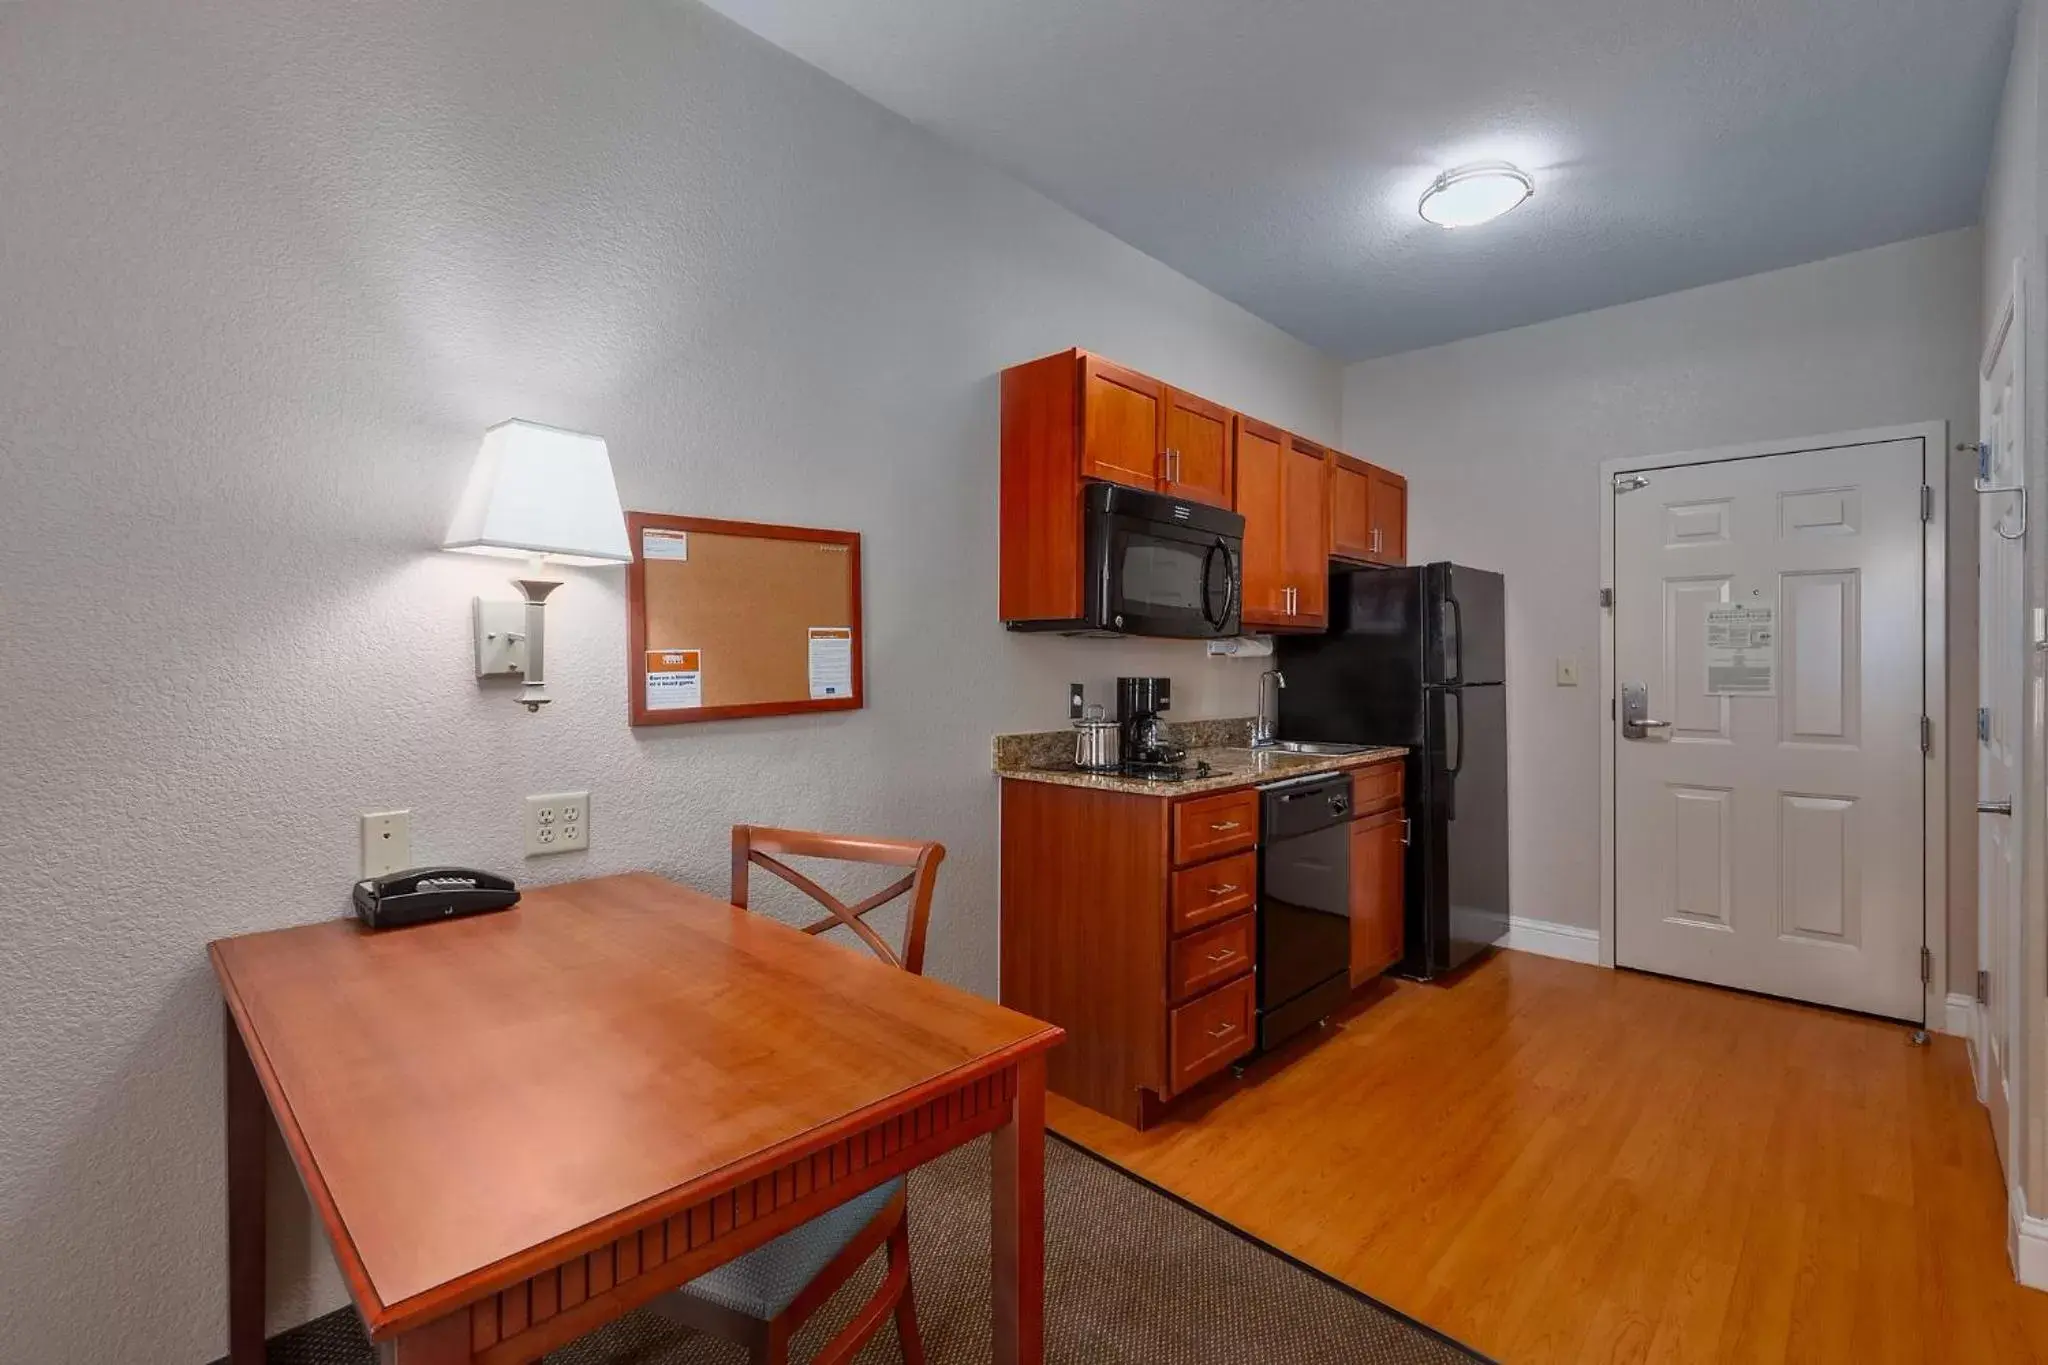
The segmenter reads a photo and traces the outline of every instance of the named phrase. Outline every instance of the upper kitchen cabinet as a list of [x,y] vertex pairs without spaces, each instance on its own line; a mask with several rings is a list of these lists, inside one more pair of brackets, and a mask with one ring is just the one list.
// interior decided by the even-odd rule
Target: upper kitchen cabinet
[[1405,563],[1407,488],[1406,478],[1345,454],[1333,452],[1330,475],[1331,557],[1364,563],[1396,565]]
[[1171,388],[1166,391],[1164,413],[1161,491],[1176,498],[1201,501],[1228,508],[1233,502],[1232,411],[1208,400]]
[[1239,416],[1236,423],[1236,509],[1245,519],[1241,615],[1246,625],[1275,629],[1319,629],[1327,622],[1328,468],[1326,453],[1319,447],[1255,419]]
[[1236,419],[1236,509],[1245,519],[1241,575],[1242,587],[1241,617],[1246,626],[1288,625],[1288,561],[1281,482],[1283,454],[1289,439],[1284,432],[1245,416]]
[[1079,360],[1081,432],[1080,476],[1149,489],[1157,489],[1163,473],[1162,436],[1166,423],[1166,388],[1162,383],[1080,351],[1047,359],[1064,363],[1054,368],[1067,369],[1075,357]]
[[1233,411],[1076,348],[1006,369],[1001,375],[1000,615],[1008,623],[1071,623],[1084,617],[1085,489],[1105,483],[1131,487],[1185,502],[1232,508],[1235,486]]
[[1328,548],[1330,541],[1330,458],[1324,448],[1297,436],[1290,441],[1282,466],[1282,493],[1290,590],[1290,625],[1321,630],[1327,624]]
[[1089,354],[1076,351],[1079,363],[1081,431],[1080,476],[1132,486],[1169,496],[1229,507],[1232,500],[1230,410]]
[[1375,562],[1398,566],[1406,563],[1408,484],[1404,476],[1373,466],[1371,474],[1372,480],[1369,519]]

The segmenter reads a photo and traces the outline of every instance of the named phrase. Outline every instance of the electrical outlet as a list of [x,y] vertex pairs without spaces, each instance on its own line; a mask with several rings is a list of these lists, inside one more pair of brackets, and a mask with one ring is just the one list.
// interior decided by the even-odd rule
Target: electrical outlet
[[589,847],[591,815],[590,795],[586,790],[533,796],[526,798],[525,851],[527,857],[582,851]]
[[1579,667],[1575,658],[1558,657],[1555,664],[1555,684],[1560,687],[1575,687],[1579,685]]
[[360,819],[361,878],[367,879],[407,869],[412,866],[410,845],[409,810],[363,813]]

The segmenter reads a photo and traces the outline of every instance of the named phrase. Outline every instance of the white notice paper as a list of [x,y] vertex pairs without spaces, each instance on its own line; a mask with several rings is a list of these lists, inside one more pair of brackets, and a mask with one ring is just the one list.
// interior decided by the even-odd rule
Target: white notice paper
[[648,651],[646,658],[646,709],[650,711],[697,708],[702,706],[702,669],[701,650]]
[[1775,607],[1770,605],[1709,607],[1705,620],[1705,691],[1711,695],[1772,696],[1775,691]]
[[852,629],[843,627],[812,627],[808,629],[809,649],[809,689],[811,699],[850,698],[853,694]]
[[679,530],[649,528],[642,529],[642,557],[646,560],[662,560],[687,561],[689,557],[688,532]]

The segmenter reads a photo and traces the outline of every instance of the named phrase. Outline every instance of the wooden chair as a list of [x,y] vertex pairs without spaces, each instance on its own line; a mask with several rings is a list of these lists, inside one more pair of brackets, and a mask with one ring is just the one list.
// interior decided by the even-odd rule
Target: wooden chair
[[[666,1316],[689,1327],[747,1346],[753,1365],[785,1365],[794,1333],[884,1244],[888,1270],[875,1294],[815,1358],[818,1365],[850,1361],[893,1311],[904,1359],[911,1365],[924,1365],[910,1278],[904,1178],[897,1177],[662,1297],[654,1305]],[[750,866],[761,866],[825,907],[829,914],[803,930],[817,935],[839,926],[848,928],[887,963],[921,975],[932,893],[945,849],[938,843],[882,839],[736,825],[732,832],[732,904],[746,909]],[[851,906],[779,859],[791,856],[908,867],[907,875]],[[866,914],[908,893],[910,898],[901,949],[894,949],[863,920]]]

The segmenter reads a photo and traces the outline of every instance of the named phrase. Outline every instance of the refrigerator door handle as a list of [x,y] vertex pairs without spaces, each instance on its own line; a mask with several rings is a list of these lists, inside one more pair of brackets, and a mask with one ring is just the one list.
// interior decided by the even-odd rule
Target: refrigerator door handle
[[1455,760],[1446,765],[1443,803],[1446,821],[1456,821],[1457,778],[1462,769],[1464,755],[1463,730],[1465,716],[1462,690],[1453,689],[1446,692],[1447,716],[1446,755],[1455,752]]
[[1462,652],[1462,608],[1456,596],[1447,592],[1444,601],[1447,618],[1443,653],[1447,675],[1444,680],[1447,685],[1459,685],[1463,683]]

